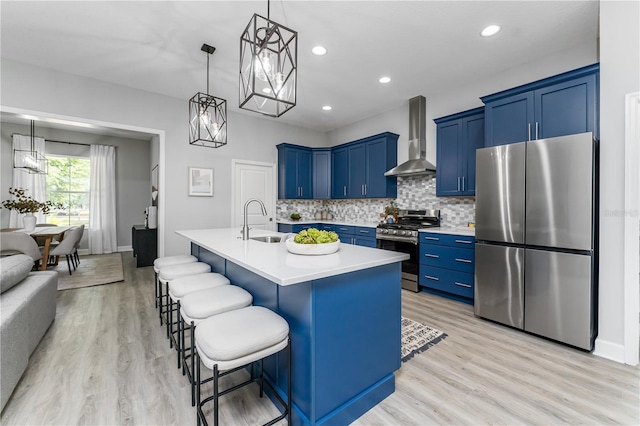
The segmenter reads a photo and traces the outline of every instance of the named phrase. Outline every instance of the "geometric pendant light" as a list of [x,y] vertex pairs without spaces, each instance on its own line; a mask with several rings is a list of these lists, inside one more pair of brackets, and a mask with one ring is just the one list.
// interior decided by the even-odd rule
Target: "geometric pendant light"
[[225,100],[208,94],[209,92],[209,56],[215,52],[215,48],[204,43],[201,48],[207,55],[207,93],[197,92],[189,101],[189,143],[195,145],[213,148],[217,148],[226,145],[227,141],[227,105]]
[[34,120],[31,120],[30,125],[30,150],[13,149],[13,167],[16,169],[21,169],[30,173],[31,174],[47,174],[48,165],[48,161],[44,155],[44,154],[38,151],[35,146],[35,127]]
[[296,105],[297,91],[297,32],[270,20],[270,2],[268,1],[267,19],[255,13],[240,37],[240,108],[249,110],[273,117],[279,117]]

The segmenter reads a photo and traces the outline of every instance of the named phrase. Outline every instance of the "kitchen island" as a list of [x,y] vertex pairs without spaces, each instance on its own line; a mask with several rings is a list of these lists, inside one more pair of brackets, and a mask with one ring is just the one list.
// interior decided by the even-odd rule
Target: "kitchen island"
[[[293,424],[349,424],[393,392],[395,388],[394,371],[400,368],[401,297],[400,292],[401,261],[409,257],[405,254],[345,244],[334,254],[322,256],[302,256],[289,253],[284,243],[270,243],[239,239],[239,228],[180,231],[176,232],[191,241],[191,252],[201,261],[209,263],[214,271],[226,275],[232,282],[253,294],[254,305],[265,306],[282,316],[289,323],[292,346],[292,382]],[[272,355],[264,361],[266,377],[282,396],[286,396],[287,370],[286,353]],[[250,237],[283,234],[253,229]]]

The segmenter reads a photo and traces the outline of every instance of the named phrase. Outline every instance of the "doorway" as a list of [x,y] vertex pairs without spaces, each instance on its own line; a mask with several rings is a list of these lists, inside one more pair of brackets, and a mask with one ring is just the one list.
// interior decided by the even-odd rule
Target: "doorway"
[[244,205],[247,200],[258,199],[264,202],[267,212],[267,216],[263,216],[258,203],[253,203],[248,206],[248,222],[251,228],[276,231],[276,185],[276,164],[233,159],[232,164],[232,215],[231,222],[233,227],[239,228],[243,226],[244,216]]

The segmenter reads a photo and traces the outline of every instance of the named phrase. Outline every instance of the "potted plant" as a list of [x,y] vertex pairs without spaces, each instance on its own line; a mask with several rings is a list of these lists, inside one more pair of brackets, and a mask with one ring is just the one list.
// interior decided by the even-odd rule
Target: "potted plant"
[[296,221],[300,220],[301,216],[299,213],[295,212],[290,215],[291,220]]
[[385,213],[387,217],[391,216],[393,217],[395,222],[397,222],[398,221],[399,209],[395,203],[395,201],[391,201],[389,205],[385,207]]
[[63,205],[59,203],[55,203],[51,201],[41,202],[34,199],[30,196],[26,195],[27,190],[20,188],[11,188],[9,190],[9,194],[13,196],[13,199],[5,200],[2,203],[2,207],[10,210],[14,210],[21,214],[25,214],[23,220],[25,229],[31,231],[35,228],[36,218],[32,214],[42,211],[43,214],[48,215],[53,208],[62,209]]

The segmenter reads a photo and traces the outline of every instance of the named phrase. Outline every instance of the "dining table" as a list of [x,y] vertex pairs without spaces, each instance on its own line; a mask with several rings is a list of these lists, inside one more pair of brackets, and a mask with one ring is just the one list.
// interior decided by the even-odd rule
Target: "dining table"
[[54,237],[60,237],[57,239],[61,242],[64,238],[64,233],[72,227],[69,226],[46,226],[42,227],[36,227],[33,231],[28,231],[25,229],[20,229],[13,232],[24,232],[35,238],[40,237],[44,239],[44,246],[42,254],[42,261],[40,266],[40,270],[44,271],[47,267],[51,243]]

